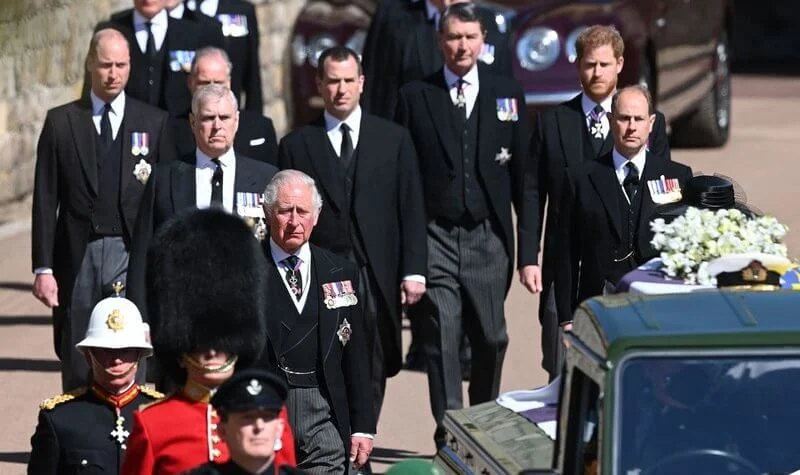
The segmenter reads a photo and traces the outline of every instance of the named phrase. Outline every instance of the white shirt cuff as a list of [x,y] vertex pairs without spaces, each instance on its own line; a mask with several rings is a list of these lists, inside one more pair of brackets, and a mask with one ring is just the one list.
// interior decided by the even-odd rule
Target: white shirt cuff
[[426,279],[424,276],[416,274],[412,274],[404,277],[403,280],[413,281],[414,282],[418,282],[422,284],[426,284]]
[[41,274],[53,274],[53,272],[52,268],[42,267],[34,269],[34,274],[38,275]]
[[361,437],[371,439],[375,440],[374,439],[374,434],[362,433],[359,432],[351,434],[351,437]]

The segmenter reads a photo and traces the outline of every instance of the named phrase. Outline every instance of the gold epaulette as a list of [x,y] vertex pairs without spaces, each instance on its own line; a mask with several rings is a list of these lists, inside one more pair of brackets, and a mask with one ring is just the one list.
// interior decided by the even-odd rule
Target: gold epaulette
[[83,395],[87,392],[87,387],[83,387],[46,399],[39,406],[40,410],[51,410],[57,406],[61,404],[72,400]]
[[167,397],[163,397],[161,398],[148,403],[140,404],[137,410],[141,412],[151,407],[159,404],[168,400],[170,399]]
[[139,388],[140,392],[151,397],[155,399],[161,399],[165,397],[165,394],[158,391],[145,385],[139,385]]

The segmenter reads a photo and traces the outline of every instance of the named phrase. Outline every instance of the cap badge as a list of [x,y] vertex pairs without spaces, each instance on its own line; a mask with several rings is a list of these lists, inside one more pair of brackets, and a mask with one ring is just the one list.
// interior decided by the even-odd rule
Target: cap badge
[[119,309],[114,309],[107,317],[106,324],[109,329],[115,332],[123,330],[125,326],[124,316],[121,314]]
[[247,391],[250,395],[255,396],[261,393],[262,389],[262,386],[257,379],[252,379],[246,389]]

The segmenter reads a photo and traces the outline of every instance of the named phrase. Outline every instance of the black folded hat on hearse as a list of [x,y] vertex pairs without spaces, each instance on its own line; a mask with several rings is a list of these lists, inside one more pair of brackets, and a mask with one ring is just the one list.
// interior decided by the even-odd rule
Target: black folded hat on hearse
[[662,218],[669,222],[681,215],[690,207],[715,211],[722,209],[737,209],[749,217],[760,216],[761,212],[755,208],[748,205],[745,193],[735,181],[728,177],[717,174],[711,175],[699,174],[694,176],[685,183],[681,200],[676,202],[658,206],[654,211],[652,219]]

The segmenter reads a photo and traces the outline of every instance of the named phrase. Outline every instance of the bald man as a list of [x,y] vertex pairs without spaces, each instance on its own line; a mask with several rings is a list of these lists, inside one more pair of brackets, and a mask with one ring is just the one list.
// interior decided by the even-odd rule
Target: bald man
[[85,358],[74,348],[86,331],[91,310],[97,302],[111,293],[111,286],[118,281],[125,282],[128,262],[128,248],[142,195],[151,170],[158,161],[173,158],[175,147],[167,136],[167,113],[127,96],[124,91],[128,81],[130,69],[129,44],[123,35],[114,29],[100,29],[92,38],[86,61],[86,67],[90,82],[90,93],[79,100],[48,110],[37,148],[32,219],[32,265],[35,276],[33,294],[53,312],[55,350],[62,363],[62,385],[65,392],[86,385],[89,370]]

